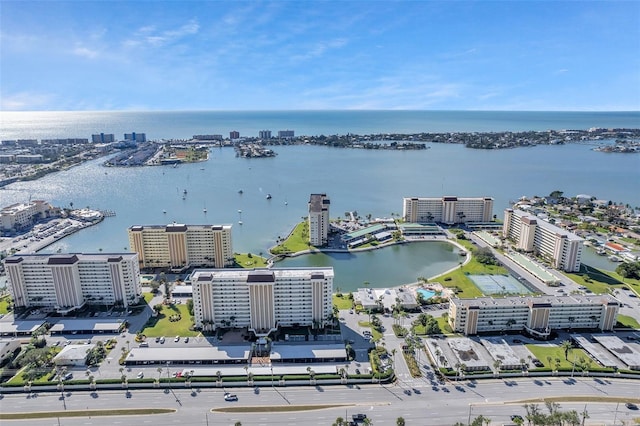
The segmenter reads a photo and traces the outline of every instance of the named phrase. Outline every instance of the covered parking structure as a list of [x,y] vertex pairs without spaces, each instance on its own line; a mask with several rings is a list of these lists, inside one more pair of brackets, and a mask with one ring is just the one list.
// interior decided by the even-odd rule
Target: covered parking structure
[[23,321],[0,321],[0,335],[13,337],[30,336],[46,322],[43,320],[25,320]]
[[88,334],[92,335],[99,334],[116,334],[122,331],[125,327],[125,322],[122,320],[111,320],[89,319],[62,319],[53,324],[49,331],[52,335],[75,334]]
[[162,365],[170,364],[179,365],[184,365],[239,364],[248,362],[250,352],[250,348],[244,345],[227,346],[185,347],[177,348],[161,347],[135,348],[131,349],[125,360],[125,365],[151,365],[155,364]]
[[314,344],[303,344],[293,345],[279,344],[273,347],[270,357],[272,364],[291,363],[303,363],[307,364],[311,363],[334,362],[347,362],[347,352],[344,344],[326,344],[322,345]]

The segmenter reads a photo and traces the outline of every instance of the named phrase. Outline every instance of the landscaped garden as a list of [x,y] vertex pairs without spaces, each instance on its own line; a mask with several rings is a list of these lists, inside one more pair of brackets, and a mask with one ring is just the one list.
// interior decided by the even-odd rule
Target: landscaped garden
[[298,224],[286,239],[282,239],[278,236],[278,244],[269,251],[275,255],[293,253],[315,248],[309,244],[309,224],[305,221]]
[[200,335],[198,331],[192,330],[193,321],[186,304],[171,304],[167,305],[162,305],[157,316],[152,316],[141,331],[141,333],[148,337],[175,336],[195,336]]

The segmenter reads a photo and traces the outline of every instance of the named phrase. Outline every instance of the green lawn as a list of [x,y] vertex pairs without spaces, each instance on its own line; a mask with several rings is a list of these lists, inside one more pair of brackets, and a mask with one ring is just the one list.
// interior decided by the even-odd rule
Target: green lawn
[[243,268],[247,268],[266,267],[267,264],[266,259],[260,256],[247,253],[245,254],[239,254],[235,253],[234,256],[234,260],[237,265]]
[[[186,304],[175,304],[171,306],[165,305],[160,314],[156,317],[151,317],[141,332],[148,337],[154,337],[165,336],[168,338],[175,336],[198,336],[199,332],[188,329],[194,324],[187,310]],[[179,313],[181,317],[180,321],[171,322],[168,318]]]
[[565,273],[565,275],[577,283],[586,287],[594,293],[599,294],[606,293],[614,289],[618,289],[624,286],[631,288],[637,293],[640,289],[640,280],[624,278],[615,272],[596,269],[582,263],[579,273]]
[[[561,360],[560,369],[572,368],[572,363],[575,357],[576,361],[581,357],[588,359],[591,357],[582,349],[575,348],[570,350],[568,354],[568,360],[565,360],[565,354],[562,348],[558,346],[544,346],[531,344],[527,344],[526,347],[532,354],[548,368],[554,369],[555,365],[555,359],[557,358]],[[547,357],[551,356],[551,363],[548,362]]]
[[482,296],[482,292],[475,285],[467,276],[467,274],[472,275],[492,274],[493,275],[505,275],[508,273],[506,269],[500,266],[483,264],[472,258],[469,263],[451,272],[433,279],[446,287],[458,287],[463,291],[457,294],[459,298],[472,298]]
[[640,323],[634,318],[629,316],[623,315],[618,315],[617,320],[619,323],[625,326],[636,329],[640,329]]
[[305,221],[297,224],[290,236],[279,244],[270,250],[273,255],[278,254],[293,253],[310,249],[314,247],[308,244],[309,240],[309,236],[308,223]]
[[352,308],[353,302],[351,299],[349,299],[347,294],[343,294],[343,297],[339,297],[335,294],[333,294],[333,305],[338,307],[337,308],[341,310],[350,309]]
[[6,314],[9,312],[8,307],[9,305],[11,300],[10,296],[5,296],[0,299],[0,314]]

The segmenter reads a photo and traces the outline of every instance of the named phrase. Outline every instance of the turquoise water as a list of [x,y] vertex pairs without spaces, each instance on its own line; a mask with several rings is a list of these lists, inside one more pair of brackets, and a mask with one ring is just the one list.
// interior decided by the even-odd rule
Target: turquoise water
[[436,295],[437,294],[433,291],[425,290],[427,289],[418,288],[416,291],[420,294],[421,294],[423,299],[426,300],[427,300]]

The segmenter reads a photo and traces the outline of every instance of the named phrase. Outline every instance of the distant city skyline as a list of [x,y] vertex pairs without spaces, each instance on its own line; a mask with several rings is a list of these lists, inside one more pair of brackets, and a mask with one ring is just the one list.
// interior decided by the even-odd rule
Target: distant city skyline
[[377,110],[640,111],[640,1],[344,1],[310,2],[280,1],[120,1],[0,1],[0,108],[5,111],[72,110]]

